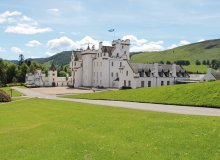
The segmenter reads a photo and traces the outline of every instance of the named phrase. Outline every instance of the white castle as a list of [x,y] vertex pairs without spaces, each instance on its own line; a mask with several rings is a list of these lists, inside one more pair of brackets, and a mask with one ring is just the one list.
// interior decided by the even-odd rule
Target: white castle
[[92,49],[88,46],[87,50],[75,52],[72,55],[70,66],[72,72],[71,77],[71,81],[70,85],[77,88],[80,87],[92,87],[115,88],[129,87],[132,88],[149,87],[156,86],[171,85],[179,82],[189,80],[189,76],[183,68],[175,64],[171,65],[157,64],[159,63],[151,64],[140,64],[130,63],[129,60],[130,59],[129,52],[130,40],[119,40],[112,41],[112,46],[104,46],[100,41],[98,50],[97,51],[93,45]]

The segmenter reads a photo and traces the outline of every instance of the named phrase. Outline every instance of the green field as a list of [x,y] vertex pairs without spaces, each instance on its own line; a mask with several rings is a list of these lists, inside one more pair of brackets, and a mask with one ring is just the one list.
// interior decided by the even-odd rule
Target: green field
[[206,82],[194,84],[177,85],[158,87],[145,88],[126,90],[112,91],[97,93],[84,94],[76,95],[70,95],[62,96],[65,98],[74,98],[91,99],[114,100],[125,101],[144,102],[153,103],[170,104],[187,105],[198,106],[211,107],[215,107],[220,108],[220,81],[215,81],[217,82]]
[[[2,87],[4,88],[0,88],[1,89],[11,96],[11,88],[12,90],[12,97],[16,97],[23,96],[23,94],[19,92],[18,91],[13,89],[10,87]],[[21,87],[22,87],[22,86],[21,85]]]
[[219,159],[220,153],[220,145],[219,141],[220,135],[220,117],[194,116],[141,111],[118,108],[98,106],[86,104],[59,101],[35,99],[31,99],[5,104],[0,104],[0,159],[3,160],[60,160],[69,159],[108,160],[123,160],[169,159],[196,159],[210,159],[215,160]]
[[220,60],[220,40],[218,39],[216,40],[211,40],[192,44],[184,46],[178,47],[174,49],[164,51],[156,52],[145,52],[138,54],[133,55],[131,58],[131,62],[134,63],[150,63],[163,61],[165,63],[168,61],[172,62],[179,60],[189,60],[191,65],[187,67],[188,71],[193,72],[197,72],[198,71],[202,73],[207,71],[207,66],[199,66],[201,65],[196,66],[195,63],[196,60],[200,60],[201,63],[204,60],[210,60],[215,59]]
[[182,67],[189,72],[195,73],[199,72],[197,73],[207,73],[208,67],[205,65],[195,65],[191,64],[193,65],[183,66]]

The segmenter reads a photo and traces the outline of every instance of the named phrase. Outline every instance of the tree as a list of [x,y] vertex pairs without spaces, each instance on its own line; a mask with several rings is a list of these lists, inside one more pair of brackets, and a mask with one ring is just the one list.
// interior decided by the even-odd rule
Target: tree
[[18,63],[20,67],[23,63],[24,61],[24,56],[25,55],[21,54],[19,56],[19,63]]
[[4,62],[1,58],[0,60],[0,86],[4,86],[6,83],[7,78],[5,66]]
[[17,66],[13,64],[12,64],[8,66],[7,69],[6,74],[7,72],[7,83],[11,83],[15,80],[13,80],[16,76],[16,72]]
[[195,64],[197,65],[201,65],[201,62],[198,60],[196,60]]
[[208,59],[206,62],[207,65],[210,65],[210,61]]
[[171,62],[169,61],[167,61],[166,64],[171,64]]
[[18,75],[18,81],[24,83],[25,82],[26,74],[28,70],[28,67],[26,63],[24,63],[19,67],[19,71],[17,77]]
[[207,64],[206,60],[203,60],[202,64],[204,65],[208,65]]

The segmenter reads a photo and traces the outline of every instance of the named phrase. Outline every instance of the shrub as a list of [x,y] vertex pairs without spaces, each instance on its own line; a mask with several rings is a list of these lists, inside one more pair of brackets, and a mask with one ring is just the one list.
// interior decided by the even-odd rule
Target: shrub
[[0,102],[10,102],[11,100],[11,98],[7,93],[0,89]]
[[126,86],[122,86],[120,89],[122,90],[131,89],[133,88]]

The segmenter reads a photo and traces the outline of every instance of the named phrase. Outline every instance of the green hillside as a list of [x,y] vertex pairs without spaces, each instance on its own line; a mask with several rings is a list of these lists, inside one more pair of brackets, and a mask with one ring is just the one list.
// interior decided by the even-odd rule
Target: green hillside
[[[202,42],[196,43],[191,44],[189,45],[178,47],[174,49],[164,51],[156,52],[149,52],[137,53],[133,54],[131,58],[131,62],[136,63],[150,63],[163,61],[164,62],[170,61],[172,64],[174,61],[181,60],[189,60],[191,65],[195,65],[195,61],[198,60],[201,62],[204,60],[208,60],[210,61],[214,59],[219,60],[220,60],[220,39],[215,39],[217,40],[210,40]],[[193,71],[200,70],[198,71],[203,71],[207,69],[207,66],[203,65],[199,66],[189,66],[188,69]]]
[[49,66],[50,66],[53,61],[55,65],[64,66],[69,64],[71,58],[72,52],[73,51],[64,51],[62,52],[57,54],[50,57],[44,58],[42,58],[30,59],[33,60],[41,64],[45,64]]
[[178,85],[167,86],[159,87],[146,88],[126,90],[113,91],[96,93],[87,94],[73,95],[69,95],[63,97],[67,98],[74,98],[93,99],[112,100],[127,101],[138,102],[157,103],[166,104],[189,105],[196,106],[215,107],[220,108],[220,81],[215,81],[217,82],[208,82],[192,84]]

